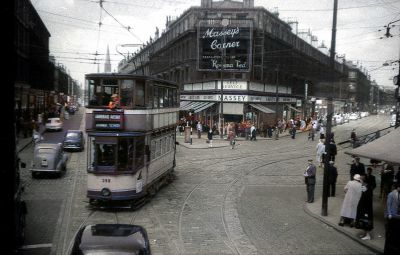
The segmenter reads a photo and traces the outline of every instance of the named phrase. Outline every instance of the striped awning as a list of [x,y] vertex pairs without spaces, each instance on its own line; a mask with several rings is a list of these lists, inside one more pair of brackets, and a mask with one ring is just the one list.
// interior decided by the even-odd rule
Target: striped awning
[[251,104],[249,105],[265,113],[275,113],[275,111],[263,105],[259,104]]
[[288,104],[287,107],[297,112],[301,112],[302,111],[295,108]]
[[[188,101],[181,101],[180,107],[180,111],[187,111],[192,110],[196,113],[208,108],[215,104],[215,102],[204,102],[192,101],[194,102]],[[182,103],[184,102],[190,102],[188,103]]]

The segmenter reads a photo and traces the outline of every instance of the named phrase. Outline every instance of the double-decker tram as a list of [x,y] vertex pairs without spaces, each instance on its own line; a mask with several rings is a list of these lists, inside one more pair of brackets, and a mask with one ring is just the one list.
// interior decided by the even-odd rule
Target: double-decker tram
[[155,194],[160,187],[172,180],[172,173],[175,166],[176,139],[175,132],[179,112],[178,89],[177,84],[151,77],[136,75],[113,73],[97,73],[85,75],[86,83],[87,102],[85,118],[86,123],[88,160],[87,171],[87,196],[91,205],[103,206],[108,205],[129,206],[134,208],[143,203],[147,197]]

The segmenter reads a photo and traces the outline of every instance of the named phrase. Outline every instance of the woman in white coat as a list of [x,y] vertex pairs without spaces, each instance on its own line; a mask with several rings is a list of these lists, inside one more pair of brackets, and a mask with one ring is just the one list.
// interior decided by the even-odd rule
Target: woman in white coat
[[344,222],[345,218],[347,218],[351,220],[350,227],[354,227],[354,221],[357,215],[357,207],[362,194],[362,190],[361,177],[359,174],[355,174],[352,181],[349,181],[344,188],[345,194],[346,192],[343,202],[341,210],[341,215],[340,222],[337,224],[340,226],[344,226]]
[[322,139],[320,139],[318,144],[316,146],[316,161],[319,162],[319,167],[322,167],[323,162],[324,158],[323,156],[325,153],[325,146]]

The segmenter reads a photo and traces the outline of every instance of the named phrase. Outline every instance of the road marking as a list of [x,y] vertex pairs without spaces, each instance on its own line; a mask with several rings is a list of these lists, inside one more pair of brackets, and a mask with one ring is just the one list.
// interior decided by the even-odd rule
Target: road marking
[[25,250],[27,249],[31,249],[44,248],[50,248],[52,247],[52,243],[47,243],[49,244],[40,244],[30,245],[26,245],[20,248]]

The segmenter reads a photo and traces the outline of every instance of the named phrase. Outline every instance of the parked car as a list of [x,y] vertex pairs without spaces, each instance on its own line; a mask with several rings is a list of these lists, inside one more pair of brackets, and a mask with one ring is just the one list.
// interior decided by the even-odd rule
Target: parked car
[[34,149],[34,154],[33,159],[30,170],[34,179],[37,175],[41,173],[57,173],[60,177],[62,173],[66,171],[68,156],[63,152],[62,148],[61,143],[53,144],[55,143],[38,143]]
[[74,239],[74,244],[70,253],[71,255],[86,254],[132,254],[149,255],[151,254],[149,241],[146,230],[141,226],[137,225],[119,224],[97,224],[95,225],[89,225],[81,227],[78,231]]
[[65,135],[64,137],[63,144],[63,149],[66,150],[74,150],[83,151],[84,149],[84,144],[85,142],[83,132],[80,130],[68,130]]
[[334,119],[336,124],[339,125],[343,124],[344,122],[344,118],[339,114],[337,114],[333,116],[333,120]]
[[349,120],[357,120],[359,118],[358,114],[354,113],[351,113],[349,117]]
[[62,131],[63,127],[63,122],[59,119],[61,118],[48,118],[45,125],[46,130],[51,131]]
[[396,122],[396,114],[392,114],[390,118],[389,125],[390,123],[390,127],[391,127],[395,126]]

